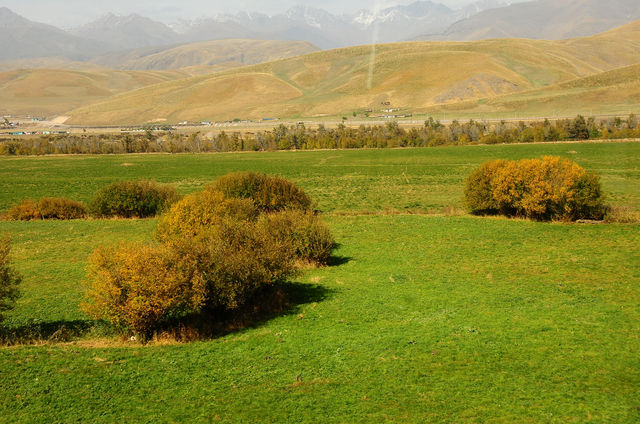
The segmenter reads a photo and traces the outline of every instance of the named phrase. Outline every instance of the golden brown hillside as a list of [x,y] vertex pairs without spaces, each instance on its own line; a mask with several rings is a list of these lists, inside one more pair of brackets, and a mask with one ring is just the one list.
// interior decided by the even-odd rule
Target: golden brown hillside
[[355,47],[315,53],[299,57],[155,85],[72,111],[72,122],[87,124],[121,123],[132,124],[164,119],[173,122],[183,120],[217,120],[237,118],[289,117],[335,115],[346,114],[356,110],[379,109],[381,104],[389,102],[392,107],[404,108],[416,112],[427,111],[435,105],[468,101],[527,91],[597,74],[640,62],[640,35],[636,23],[597,36],[563,41],[513,40],[490,40],[475,42],[417,42]]
[[48,116],[54,114],[61,114],[73,108],[103,100],[117,94],[172,80],[184,78],[190,74],[178,71],[152,72],[100,70],[88,71],[82,71],[47,69],[32,69],[0,72],[0,114],[27,114]]
[[475,101],[469,101],[431,107],[423,112],[437,116],[446,114],[450,117],[501,117],[522,116],[533,117],[574,116],[578,114],[591,115],[615,114],[622,115],[640,112],[640,64],[637,64],[539,89]]
[[170,48],[139,49],[123,52],[109,54],[93,59],[94,63],[108,68],[132,70],[172,70],[190,67],[209,67],[210,71],[214,67],[225,69],[273,61],[298,56],[320,50],[310,43],[301,41],[256,40],[246,39],[226,39],[188,44]]

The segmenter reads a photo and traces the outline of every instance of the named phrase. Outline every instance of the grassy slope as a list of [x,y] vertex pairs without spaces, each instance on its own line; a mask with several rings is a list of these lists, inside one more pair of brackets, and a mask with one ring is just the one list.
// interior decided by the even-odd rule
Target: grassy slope
[[484,99],[434,106],[424,110],[428,114],[439,116],[444,113],[449,119],[457,117],[473,118],[510,117],[515,115],[531,117],[575,116],[579,114],[590,116],[617,114],[621,116],[640,112],[640,65],[632,65],[599,74],[529,91]]
[[226,39],[188,44],[166,49],[159,48],[153,49],[137,49],[132,51],[109,54],[94,60],[98,64],[109,68],[134,70],[161,70],[178,69],[197,66],[207,67],[216,66],[225,68],[262,63],[301,55],[320,50],[308,42],[298,41],[257,40],[245,39]]
[[[242,66],[241,59],[250,65],[300,55],[319,50],[307,42],[268,41],[262,40],[220,40],[211,42],[197,43],[161,50],[144,49],[104,56],[99,62],[105,69],[95,64],[70,62],[57,58],[34,59],[0,63],[0,85],[0,114],[21,114],[42,115],[61,114],[78,107],[99,102],[115,95],[160,83],[224,69]],[[115,71],[107,68],[122,69],[128,71]]]
[[[638,333],[640,318],[638,225],[581,226],[466,217],[408,216],[332,216],[326,217],[341,245],[342,266],[307,271],[290,290],[297,305],[290,313],[210,341],[175,346],[110,344],[91,338],[71,344],[34,347],[0,348],[0,406],[4,422],[80,421],[105,422],[211,422],[566,422],[570,421],[637,422],[640,373]],[[237,168],[281,173],[293,179],[319,199],[323,210],[360,212],[387,206],[402,207],[405,200],[441,206],[459,202],[464,174],[485,159],[565,154],[602,173],[615,202],[640,206],[639,144],[596,144],[582,143],[405,150],[218,155],[153,155],[1,159],[3,205],[17,195],[65,194],[85,198],[102,184],[119,178],[152,177],[177,182],[183,192],[191,191],[220,174]],[[0,223],[0,231],[14,233],[16,264],[25,277],[23,298],[7,322],[12,328],[34,322],[79,326],[86,322],[76,306],[82,298],[81,282],[86,255],[98,244],[150,238],[155,220]]]
[[[327,51],[261,65],[157,85],[72,111],[73,122],[92,123],[116,122],[123,123],[138,123],[162,117],[170,121],[208,119],[216,119],[333,115],[369,108],[380,109],[382,101],[390,101],[395,107],[407,107],[420,113],[433,104],[489,97],[552,85],[637,63],[640,52],[640,22],[593,37],[565,41],[493,40],[465,43],[433,43],[423,42],[380,45],[374,49],[370,46],[357,47]],[[230,85],[244,87],[241,91],[226,92],[222,89]],[[199,95],[204,91],[207,97]]]
[[133,71],[117,71],[107,70],[81,71],[54,69],[30,69],[10,71],[0,73],[0,115],[7,114],[29,114],[37,116],[42,115],[61,114],[73,108],[103,100],[117,94],[172,80],[184,78],[190,74],[180,71],[149,72]]

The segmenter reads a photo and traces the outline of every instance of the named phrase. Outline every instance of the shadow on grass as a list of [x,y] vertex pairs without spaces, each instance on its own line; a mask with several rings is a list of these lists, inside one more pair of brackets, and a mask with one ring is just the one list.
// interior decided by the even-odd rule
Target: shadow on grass
[[354,260],[355,259],[351,257],[339,256],[331,256],[327,262],[327,266],[332,267],[338,267],[346,264]]
[[[226,311],[214,310],[169,321],[153,335],[142,341],[164,341],[187,342],[214,339],[235,332],[257,327],[272,319],[282,316],[297,314],[303,305],[320,302],[328,298],[332,291],[319,285],[294,282],[282,284],[264,289],[255,295],[253,302],[235,311]],[[75,320],[73,321],[32,322],[12,328],[0,325],[0,346],[30,345],[52,343],[63,343],[93,336],[108,337],[120,337],[125,341],[131,336],[120,333],[107,323],[88,320]]]
[[169,322],[159,331],[154,334],[151,340],[158,341],[168,340],[181,342],[198,341],[214,339],[236,332],[258,327],[271,320],[280,317],[297,314],[302,305],[321,302],[327,299],[331,294],[331,290],[320,285],[295,282],[283,284],[268,288],[257,293],[253,302],[235,311],[227,311],[213,310]]
[[95,333],[98,329],[108,333],[108,329],[104,325],[88,320],[75,320],[73,321],[64,321],[42,322],[33,321],[23,325],[15,327],[8,327],[0,326],[0,345],[7,346],[46,343],[59,342],[68,342],[86,336],[90,333]]

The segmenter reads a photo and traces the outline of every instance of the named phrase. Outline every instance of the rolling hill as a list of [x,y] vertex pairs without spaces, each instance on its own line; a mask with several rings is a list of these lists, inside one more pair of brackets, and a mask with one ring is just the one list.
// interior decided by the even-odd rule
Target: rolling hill
[[103,100],[116,94],[126,92],[150,85],[186,77],[187,73],[179,71],[161,72],[120,71],[105,70],[79,71],[55,69],[31,69],[4,72],[0,72],[0,115],[9,114],[16,115],[27,114],[35,116],[47,116],[55,114],[61,114],[71,109]]
[[189,67],[210,67],[229,68],[255,64],[293,57],[317,51],[317,47],[307,42],[236,39],[229,39],[188,44],[170,48],[162,48],[140,49],[109,54],[93,59],[92,62],[101,66],[115,69],[138,70],[171,70]]
[[93,124],[115,123],[130,124],[162,120],[173,122],[183,120],[218,120],[239,118],[335,116],[368,109],[381,110],[381,104],[391,104],[391,108],[405,108],[414,112],[427,111],[439,104],[451,104],[534,90],[594,75],[640,62],[640,21],[593,37],[557,41],[525,40],[492,40],[459,43],[425,42],[401,43],[358,47],[319,52],[299,57],[154,85],[75,110],[70,113],[72,123]]
[[640,64],[629,66],[539,89],[509,95],[437,106],[428,108],[425,112],[438,116],[444,113],[451,117],[460,116],[471,117],[509,117],[515,114],[519,116],[533,117],[574,116],[578,114],[589,115],[616,114],[624,115],[631,112],[640,113]]
[[[26,59],[0,63],[0,114],[48,116],[54,114],[61,114],[75,108],[101,101],[121,93],[164,82],[239,67],[248,64],[252,64],[300,55],[319,50],[307,42],[296,42],[253,40],[221,40],[217,41],[190,44],[171,48],[141,49],[101,56],[96,62],[75,62],[62,58]],[[118,72],[111,68],[123,70]]]

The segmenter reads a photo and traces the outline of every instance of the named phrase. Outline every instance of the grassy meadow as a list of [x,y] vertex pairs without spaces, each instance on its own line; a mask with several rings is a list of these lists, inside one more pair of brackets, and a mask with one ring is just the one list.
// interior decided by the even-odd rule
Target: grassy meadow
[[88,255],[97,245],[151,239],[156,220],[86,220],[70,222],[0,222],[0,232],[13,234],[15,264],[24,276],[23,296],[4,322],[2,332],[36,330],[55,341],[70,332],[72,341],[0,348],[0,422],[480,422],[638,422],[640,418],[640,225],[575,225],[447,215],[448,211],[461,209],[464,179],[479,163],[496,158],[514,159],[552,154],[568,157],[601,174],[610,203],[640,211],[640,143],[567,143],[559,144],[452,147],[418,149],[183,155],[154,155],[0,158],[0,213],[24,197],[64,196],[87,202],[101,186],[117,180],[148,178],[174,183],[183,194],[195,191],[220,175],[237,170],[255,170],[288,176],[316,199],[340,245],[333,266],[306,271],[287,287],[292,303],[290,311],[213,339],[186,344],[156,342],[146,346],[118,339],[85,318],[77,307],[83,297],[82,279]]

